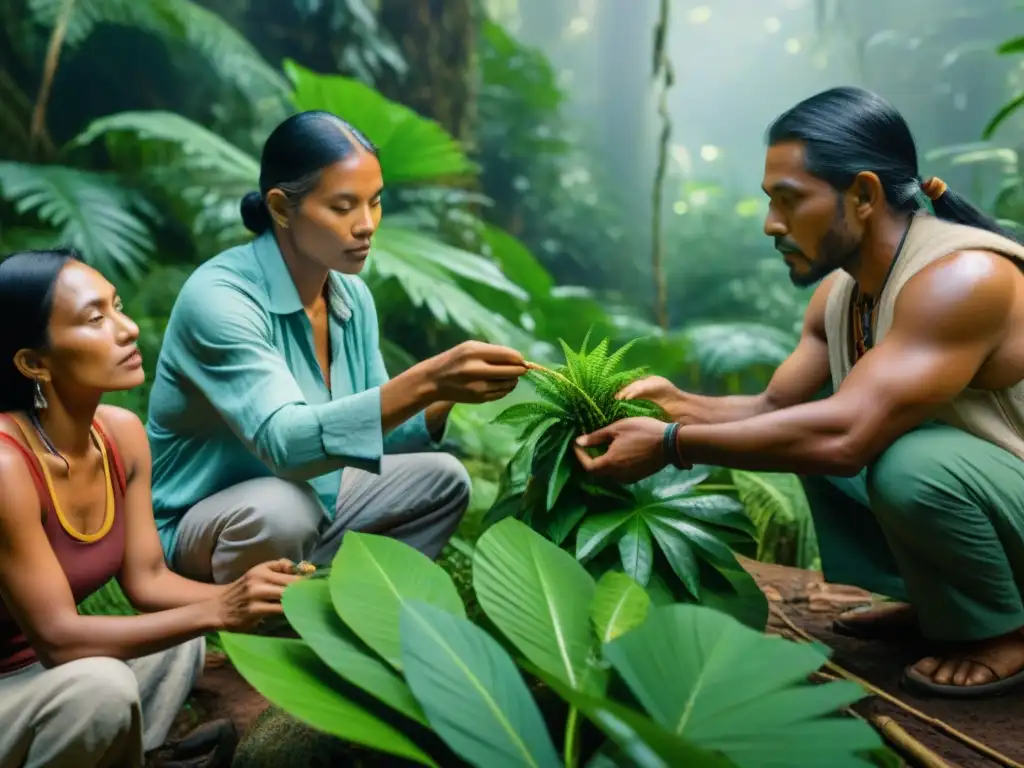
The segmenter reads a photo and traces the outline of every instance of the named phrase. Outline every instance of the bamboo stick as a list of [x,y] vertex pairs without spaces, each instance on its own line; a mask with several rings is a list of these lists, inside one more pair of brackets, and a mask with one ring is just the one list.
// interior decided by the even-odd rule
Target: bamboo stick
[[923,768],[958,768],[953,764],[948,762],[907,733],[894,719],[888,716],[877,715],[870,718],[869,721],[893,747],[910,759],[914,760]]
[[[850,681],[857,683],[878,697],[895,706],[938,731],[1006,768],[1024,768],[1022,764],[988,746],[957,730],[940,719],[928,715],[839,666],[827,659],[824,664],[826,669]],[[798,636],[806,642],[822,642],[794,623],[780,607],[772,605],[769,610]]]

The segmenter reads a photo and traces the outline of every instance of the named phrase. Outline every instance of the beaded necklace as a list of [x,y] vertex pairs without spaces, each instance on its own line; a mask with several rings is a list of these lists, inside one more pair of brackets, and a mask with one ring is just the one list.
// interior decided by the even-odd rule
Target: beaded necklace
[[[855,347],[855,362],[865,355],[874,345],[872,323],[876,302],[876,298],[861,293],[859,284],[855,284],[851,297],[851,315],[853,322],[853,335]],[[910,227],[909,223],[902,236],[898,247],[883,281],[878,291],[878,297],[880,298],[900,256]]]

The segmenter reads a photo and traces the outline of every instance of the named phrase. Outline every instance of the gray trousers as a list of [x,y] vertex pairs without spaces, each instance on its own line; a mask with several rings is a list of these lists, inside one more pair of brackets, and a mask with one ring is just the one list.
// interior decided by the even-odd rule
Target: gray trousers
[[205,640],[198,638],[161,652],[125,662],[100,656],[77,660],[48,669],[38,663],[0,676],[0,768],[138,768],[143,765],[144,753],[164,745],[174,720],[201,673],[205,662]]
[[436,558],[456,529],[469,503],[470,479],[463,465],[452,455],[441,453],[421,453],[384,456],[380,475],[353,468],[343,470],[334,520],[328,518],[321,502],[309,484],[271,477],[245,481],[208,497],[191,508],[179,523],[177,543],[170,564],[173,570],[191,579],[222,584],[235,580],[255,565],[278,558],[309,561],[320,566],[331,562],[347,530],[388,535],[406,543],[430,557]]

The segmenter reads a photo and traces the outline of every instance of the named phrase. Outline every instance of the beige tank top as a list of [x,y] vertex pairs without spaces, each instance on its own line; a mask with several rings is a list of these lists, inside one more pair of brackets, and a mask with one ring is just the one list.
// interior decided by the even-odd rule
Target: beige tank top
[[[950,223],[922,211],[914,216],[900,255],[880,296],[874,336],[876,345],[882,341],[892,324],[895,304],[900,291],[913,276],[928,265],[949,254],[964,250],[984,250],[999,253],[1013,259],[1024,269],[1024,247],[1009,239],[987,231]],[[1024,460],[1024,379],[1011,387],[995,391],[967,388],[950,403],[941,406],[936,416],[939,420],[995,444]],[[840,272],[831,289],[826,303],[825,326],[833,386],[837,390],[854,365],[851,317],[851,298],[855,282],[846,272]]]

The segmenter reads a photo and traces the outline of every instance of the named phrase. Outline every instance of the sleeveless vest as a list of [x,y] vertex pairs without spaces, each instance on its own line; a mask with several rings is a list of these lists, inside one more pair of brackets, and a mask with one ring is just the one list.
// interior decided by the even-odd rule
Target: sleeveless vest
[[[914,215],[901,252],[879,299],[874,337],[876,347],[892,326],[896,301],[901,290],[913,276],[934,262],[957,251],[980,250],[998,253],[1013,260],[1024,270],[1024,246],[1004,237],[981,229],[950,223],[922,211]],[[938,420],[988,441],[1024,459],[1024,379],[1010,387],[1000,390],[965,389],[952,401],[941,406],[935,415]],[[852,369],[854,348],[851,336],[851,299],[855,284],[854,279],[844,272],[840,272],[827,298],[825,324],[832,382],[836,391]]]

